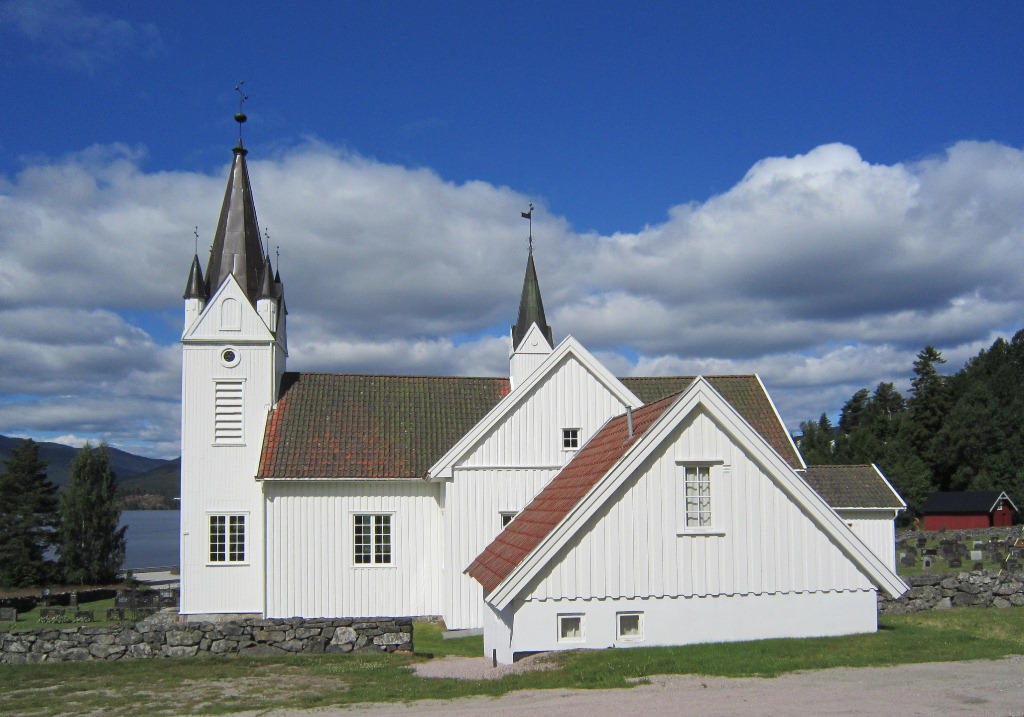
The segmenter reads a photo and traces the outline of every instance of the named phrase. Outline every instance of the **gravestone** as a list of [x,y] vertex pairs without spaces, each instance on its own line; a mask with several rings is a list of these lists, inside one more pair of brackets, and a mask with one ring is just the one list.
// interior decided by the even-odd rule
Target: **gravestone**
[[106,612],[106,619],[112,621],[125,621],[125,610],[122,608],[114,607],[112,608],[108,608]]
[[931,570],[932,564],[934,558],[930,555],[926,555],[922,562],[922,567],[926,570]]
[[66,611],[65,608],[59,607],[47,607],[43,608],[40,608],[40,618],[52,618],[63,617]]
[[975,562],[973,566],[973,570],[976,571],[980,571],[984,570],[984,563],[982,562]]
[[78,595],[76,591],[71,591],[69,599],[69,607],[72,609],[78,609]]
[[973,544],[973,548],[976,550],[980,550],[984,549],[985,545],[986,544],[982,541],[974,541]]
[[1004,561],[1004,555],[997,551],[990,554],[990,559],[992,562],[1001,563]]
[[0,607],[0,622],[17,622],[17,611],[15,608],[5,607]]
[[1020,570],[1021,566],[1020,561],[1013,559],[1007,561],[1005,567],[1007,571],[1015,571]]
[[77,622],[94,622],[94,610],[85,610],[77,609],[74,614],[74,620]]
[[948,566],[952,568],[958,568],[962,567],[962,562],[961,558],[957,557],[952,557],[948,559]]
[[905,551],[908,555],[916,556],[918,552],[916,548],[909,546],[908,546]]
[[970,553],[970,559],[973,561],[981,561],[983,558],[983,552],[980,550],[971,550]]
[[929,548],[931,549],[925,549],[922,551],[923,555],[928,556],[936,556],[937,554],[937,550],[933,548]]
[[916,558],[912,555],[908,554],[904,554],[901,558],[901,564],[908,567],[914,567],[916,564]]
[[927,543],[927,539],[924,537],[918,537],[917,542],[917,546],[918,548],[922,548],[926,547]]

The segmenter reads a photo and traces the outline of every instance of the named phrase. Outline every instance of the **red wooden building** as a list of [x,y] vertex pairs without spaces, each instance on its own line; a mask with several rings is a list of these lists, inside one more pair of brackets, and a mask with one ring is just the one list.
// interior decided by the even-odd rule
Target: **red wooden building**
[[1016,506],[1005,492],[995,491],[964,491],[960,492],[937,492],[930,495],[922,506],[925,530],[986,528],[1012,525]]

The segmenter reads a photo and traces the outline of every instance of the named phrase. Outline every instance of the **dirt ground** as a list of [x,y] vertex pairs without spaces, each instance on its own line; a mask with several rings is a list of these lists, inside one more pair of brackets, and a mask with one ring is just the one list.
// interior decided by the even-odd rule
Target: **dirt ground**
[[[525,715],[550,715],[560,717],[624,716],[637,714],[696,715],[703,717],[800,717],[840,715],[899,715],[903,717],[1021,717],[1024,713],[1024,655],[1001,660],[920,664],[883,668],[841,669],[796,673],[772,679],[677,676],[653,676],[651,684],[623,690],[545,690],[516,692],[497,699],[473,697],[449,701],[435,701],[355,707],[242,713],[236,716],[311,717],[349,717],[355,715],[377,717],[467,717],[475,714],[490,717],[521,717]],[[432,663],[436,676],[476,676],[492,668],[485,658],[448,658]]]

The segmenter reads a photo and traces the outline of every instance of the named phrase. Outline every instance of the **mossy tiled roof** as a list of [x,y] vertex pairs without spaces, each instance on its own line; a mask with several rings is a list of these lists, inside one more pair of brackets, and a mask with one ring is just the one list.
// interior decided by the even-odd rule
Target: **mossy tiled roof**
[[[257,477],[263,479],[418,479],[510,391],[508,378],[440,377],[305,373],[285,373],[279,402],[269,415]],[[799,459],[757,376],[712,376],[705,379],[794,467],[800,467]],[[620,380],[647,405],[690,386],[695,377],[632,378]]]
[[268,418],[258,476],[263,479],[306,479],[329,478],[404,479],[425,477],[429,467],[480,420],[509,390],[509,379],[497,378],[401,376],[309,373],[285,373],[279,402]]
[[816,465],[808,466],[804,477],[807,483],[833,508],[904,508],[903,502],[873,465]]

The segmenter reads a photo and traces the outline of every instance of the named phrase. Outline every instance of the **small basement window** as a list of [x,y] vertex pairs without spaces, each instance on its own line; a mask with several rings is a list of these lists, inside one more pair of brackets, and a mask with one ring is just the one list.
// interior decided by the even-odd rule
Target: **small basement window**
[[584,640],[583,623],[583,614],[568,614],[566,615],[558,615],[559,642],[580,642]]
[[637,612],[629,613],[617,613],[617,637],[621,640],[642,640],[644,636],[643,629],[643,613]]
[[563,450],[578,450],[580,443],[580,428],[562,428],[562,446]]

